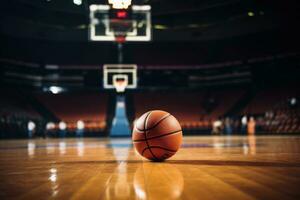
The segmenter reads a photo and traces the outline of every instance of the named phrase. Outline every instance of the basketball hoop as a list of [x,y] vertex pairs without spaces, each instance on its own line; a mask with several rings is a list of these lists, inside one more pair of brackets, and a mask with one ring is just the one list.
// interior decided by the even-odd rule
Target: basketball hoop
[[126,39],[126,36],[122,35],[117,35],[119,36],[115,36],[115,41],[120,44],[121,44],[125,43]]
[[126,75],[120,74],[119,75],[115,75],[113,78],[113,84],[117,92],[120,93],[124,92],[128,84],[128,77]]

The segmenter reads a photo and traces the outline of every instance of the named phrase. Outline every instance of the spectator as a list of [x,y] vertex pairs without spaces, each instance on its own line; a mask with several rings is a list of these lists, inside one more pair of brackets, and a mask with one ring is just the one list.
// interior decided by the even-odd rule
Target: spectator
[[85,125],[83,121],[82,120],[78,120],[80,121],[77,121],[77,128],[76,133],[77,137],[83,137]]
[[28,134],[28,138],[33,138],[34,132],[35,134],[36,125],[33,121],[29,121],[27,125]]
[[222,133],[222,121],[219,119],[213,122],[212,134],[214,134],[218,135]]
[[241,120],[241,133],[244,134],[246,133],[247,123],[247,117],[248,116],[244,115]]
[[229,135],[233,134],[232,133],[232,122],[230,118],[228,117],[226,117],[225,122],[225,133]]
[[59,133],[60,137],[64,138],[66,135],[66,130],[67,126],[65,122],[63,121],[62,120],[59,124],[59,131],[60,129]]
[[52,122],[48,122],[46,125],[46,130],[44,135],[46,136],[44,136],[45,138],[51,136],[49,137],[54,136],[55,136],[55,130],[54,132],[55,128],[55,124]]
[[250,117],[250,119],[248,123],[248,134],[250,135],[254,135],[255,134],[256,124],[254,117]]

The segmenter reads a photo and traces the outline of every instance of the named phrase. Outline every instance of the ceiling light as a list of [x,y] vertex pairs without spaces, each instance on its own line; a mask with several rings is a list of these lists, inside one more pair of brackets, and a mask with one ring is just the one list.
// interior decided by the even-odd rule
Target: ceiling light
[[154,29],[157,29],[162,30],[167,29],[167,26],[163,25],[156,24],[158,25],[154,25]]
[[51,86],[50,88],[49,86],[49,91],[54,94],[57,94],[62,92],[63,90],[63,88],[56,86]]
[[254,17],[254,13],[250,11],[249,13],[248,11],[248,16],[252,17],[253,15]]
[[188,28],[198,28],[200,26],[197,24],[190,24],[189,23]]
[[77,5],[81,5],[82,4],[82,0],[73,0],[73,3]]

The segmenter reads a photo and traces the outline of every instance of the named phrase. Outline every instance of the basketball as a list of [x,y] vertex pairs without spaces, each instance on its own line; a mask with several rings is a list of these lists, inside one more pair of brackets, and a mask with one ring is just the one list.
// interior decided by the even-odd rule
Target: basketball
[[138,153],[142,156],[150,160],[155,161],[162,161],[169,158],[175,154],[181,146],[182,140],[182,130],[180,124],[174,116],[167,112],[159,110],[154,110],[145,113],[137,120],[133,129],[132,138],[134,146]]
[[188,0],[34,0],[2,0],[0,8],[0,176],[0,199],[71,199],[156,199],[247,200],[262,199],[273,200],[280,199],[289,200],[300,199],[300,33],[297,28],[300,5],[299,1],[277,2],[246,0]]

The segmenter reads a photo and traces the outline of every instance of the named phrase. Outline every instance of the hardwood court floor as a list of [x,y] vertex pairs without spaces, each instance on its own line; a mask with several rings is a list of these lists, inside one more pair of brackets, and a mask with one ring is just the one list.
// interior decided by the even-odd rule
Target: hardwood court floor
[[160,163],[150,162],[139,157],[132,148],[130,140],[126,139],[115,139],[111,140],[98,138],[81,140],[69,139],[5,140],[0,141],[0,199],[82,199],[86,200],[99,199],[195,199],[207,200],[214,199],[243,200],[260,199],[264,200],[271,199],[285,200],[290,199],[300,199],[300,136],[277,136],[215,137],[185,137],[183,146],[177,154],[168,161]]

